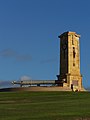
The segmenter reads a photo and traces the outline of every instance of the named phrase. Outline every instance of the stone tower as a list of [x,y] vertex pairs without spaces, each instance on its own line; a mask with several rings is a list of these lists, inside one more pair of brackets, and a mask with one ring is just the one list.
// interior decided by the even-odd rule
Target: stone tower
[[66,32],[62,34],[59,36],[60,40],[60,71],[58,76],[57,74],[58,80],[59,85],[65,87],[63,86],[70,87],[73,85],[73,88],[76,89],[81,90],[82,86],[82,75],[80,73],[80,50],[79,41],[80,35],[79,35],[74,32],[69,32],[71,31],[67,32]]

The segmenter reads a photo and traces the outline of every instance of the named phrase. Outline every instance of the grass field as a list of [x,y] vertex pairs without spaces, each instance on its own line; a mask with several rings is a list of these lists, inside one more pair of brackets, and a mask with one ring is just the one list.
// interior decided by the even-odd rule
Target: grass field
[[88,92],[0,92],[0,120],[90,120],[90,93]]

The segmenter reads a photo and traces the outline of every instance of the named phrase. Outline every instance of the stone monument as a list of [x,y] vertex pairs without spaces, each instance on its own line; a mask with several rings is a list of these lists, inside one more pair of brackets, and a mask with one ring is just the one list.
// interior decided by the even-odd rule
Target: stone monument
[[82,88],[82,76],[80,72],[80,45],[79,38],[80,40],[80,35],[79,35],[74,32],[68,31],[70,32],[65,32],[59,36],[58,36],[60,39],[60,66],[59,75],[57,75],[58,79],[57,81],[59,84],[59,86],[66,87],[72,87],[71,89],[73,88],[75,90],[81,90]]

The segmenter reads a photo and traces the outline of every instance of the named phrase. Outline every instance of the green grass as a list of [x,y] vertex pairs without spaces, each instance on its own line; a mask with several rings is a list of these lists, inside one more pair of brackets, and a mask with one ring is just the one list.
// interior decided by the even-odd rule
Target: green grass
[[90,116],[90,93],[88,92],[0,92],[0,120],[85,120],[89,120]]

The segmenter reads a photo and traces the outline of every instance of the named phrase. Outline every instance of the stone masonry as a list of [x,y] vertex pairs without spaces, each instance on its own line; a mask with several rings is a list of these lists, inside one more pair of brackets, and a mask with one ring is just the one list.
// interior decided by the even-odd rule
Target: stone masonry
[[79,35],[74,32],[72,32],[68,31],[70,32],[65,32],[59,36],[60,40],[60,70],[59,75],[57,75],[59,83],[60,81],[60,86],[72,87],[71,86],[73,85],[74,90],[81,90],[82,88],[82,75],[80,73],[80,46],[79,41],[80,35]]

